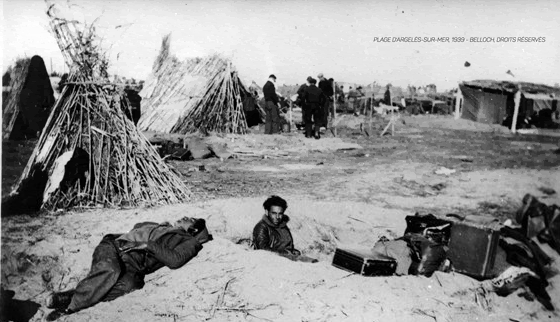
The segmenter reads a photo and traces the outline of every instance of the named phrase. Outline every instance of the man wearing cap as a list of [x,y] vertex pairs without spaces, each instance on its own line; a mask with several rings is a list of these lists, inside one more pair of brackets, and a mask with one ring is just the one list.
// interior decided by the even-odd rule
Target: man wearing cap
[[[310,138],[314,136],[315,139],[320,139],[320,129],[323,119],[323,110],[322,108],[326,99],[325,95],[323,93],[316,85],[317,81],[314,79],[310,79],[310,84],[305,90],[303,95],[304,105],[306,109],[305,114],[305,134],[306,138]],[[314,135],[312,133],[314,125]]]
[[279,100],[276,91],[274,83],[276,82],[276,75],[271,74],[267,82],[263,87],[263,91],[265,102],[265,110],[266,114],[265,119],[265,134],[274,134],[280,132],[280,125],[279,106],[278,108]]

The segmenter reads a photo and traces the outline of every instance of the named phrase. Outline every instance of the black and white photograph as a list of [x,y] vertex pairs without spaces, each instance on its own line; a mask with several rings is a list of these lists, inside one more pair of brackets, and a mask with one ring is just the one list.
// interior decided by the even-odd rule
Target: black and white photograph
[[556,1],[362,0],[2,0],[2,93],[0,322],[78,321],[341,322],[533,322],[560,321],[560,3]]

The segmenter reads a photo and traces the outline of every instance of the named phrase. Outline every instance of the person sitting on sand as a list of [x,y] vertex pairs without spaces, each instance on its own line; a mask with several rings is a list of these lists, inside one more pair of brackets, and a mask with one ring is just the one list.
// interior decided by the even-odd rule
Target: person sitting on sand
[[253,232],[253,245],[255,249],[265,250],[275,252],[292,260],[308,262],[317,262],[317,260],[301,255],[300,251],[294,248],[293,238],[287,224],[290,218],[284,214],[288,206],[286,200],[278,196],[273,195],[266,200],[263,204],[265,212],[261,220],[255,225]]
[[46,306],[55,309],[46,316],[45,321],[53,321],[61,317],[92,306],[102,301],[109,301],[143,287],[145,275],[152,273],[164,266],[174,269],[178,269],[195,257],[202,248],[202,244],[212,240],[212,236],[208,232],[204,219],[199,219],[184,217],[172,225],[166,222],[160,224],[152,222],[144,222],[136,224],[131,231],[125,234],[106,234],[94,251],[91,269],[88,275],[73,290],[52,293],[47,297]]

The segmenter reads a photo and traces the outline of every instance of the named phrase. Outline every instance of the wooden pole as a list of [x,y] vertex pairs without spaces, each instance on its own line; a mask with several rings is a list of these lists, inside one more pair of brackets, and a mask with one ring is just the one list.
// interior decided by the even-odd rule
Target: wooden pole
[[394,109],[391,109],[391,135],[394,136],[394,124],[395,122]]
[[[369,133],[372,133],[373,112],[373,108],[374,104],[373,105],[374,95],[372,91],[371,103],[370,101],[369,121]],[[373,85],[372,86],[373,88]]]
[[289,128],[289,132],[292,132],[293,123],[293,119],[292,114],[293,114],[292,110],[293,106],[293,103],[290,98],[289,109],[289,124],[290,122]]
[[521,98],[521,88],[519,88],[519,90],[515,93],[514,100],[514,111],[511,128],[511,132],[515,134],[516,132],[517,123],[517,119],[519,114],[519,110]]
[[459,86],[457,92],[455,96],[456,97],[455,108],[455,119],[459,119],[460,117],[460,109],[462,98],[463,98],[462,93],[460,88]]
[[334,135],[336,138],[337,134],[337,130],[335,125],[336,115],[336,83],[337,82],[333,81],[333,94],[334,92],[333,99],[333,111],[332,122],[332,126],[334,131]]

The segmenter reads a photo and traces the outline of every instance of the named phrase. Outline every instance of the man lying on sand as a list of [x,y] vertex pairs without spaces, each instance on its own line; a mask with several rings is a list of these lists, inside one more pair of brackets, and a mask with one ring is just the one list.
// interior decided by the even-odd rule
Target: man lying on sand
[[197,255],[203,244],[213,239],[208,232],[204,220],[184,217],[172,225],[166,222],[160,224],[152,222],[145,222],[136,224],[131,231],[125,234],[109,234],[104,236],[99,245],[95,248],[91,269],[87,277],[80,281],[75,289],[63,292],[52,293],[47,299],[46,307],[56,309],[46,316],[45,321],[53,321],[61,317],[92,306],[102,301],[109,301],[143,287],[145,275],[152,273],[164,266],[174,269],[180,268]]
[[253,245],[255,249],[260,249],[275,252],[292,260],[307,262],[317,262],[317,260],[301,255],[300,251],[294,248],[293,239],[290,231],[287,225],[289,218],[284,213],[287,208],[287,201],[280,197],[273,195],[266,200],[263,204],[265,211],[264,215],[254,228],[253,233]]

